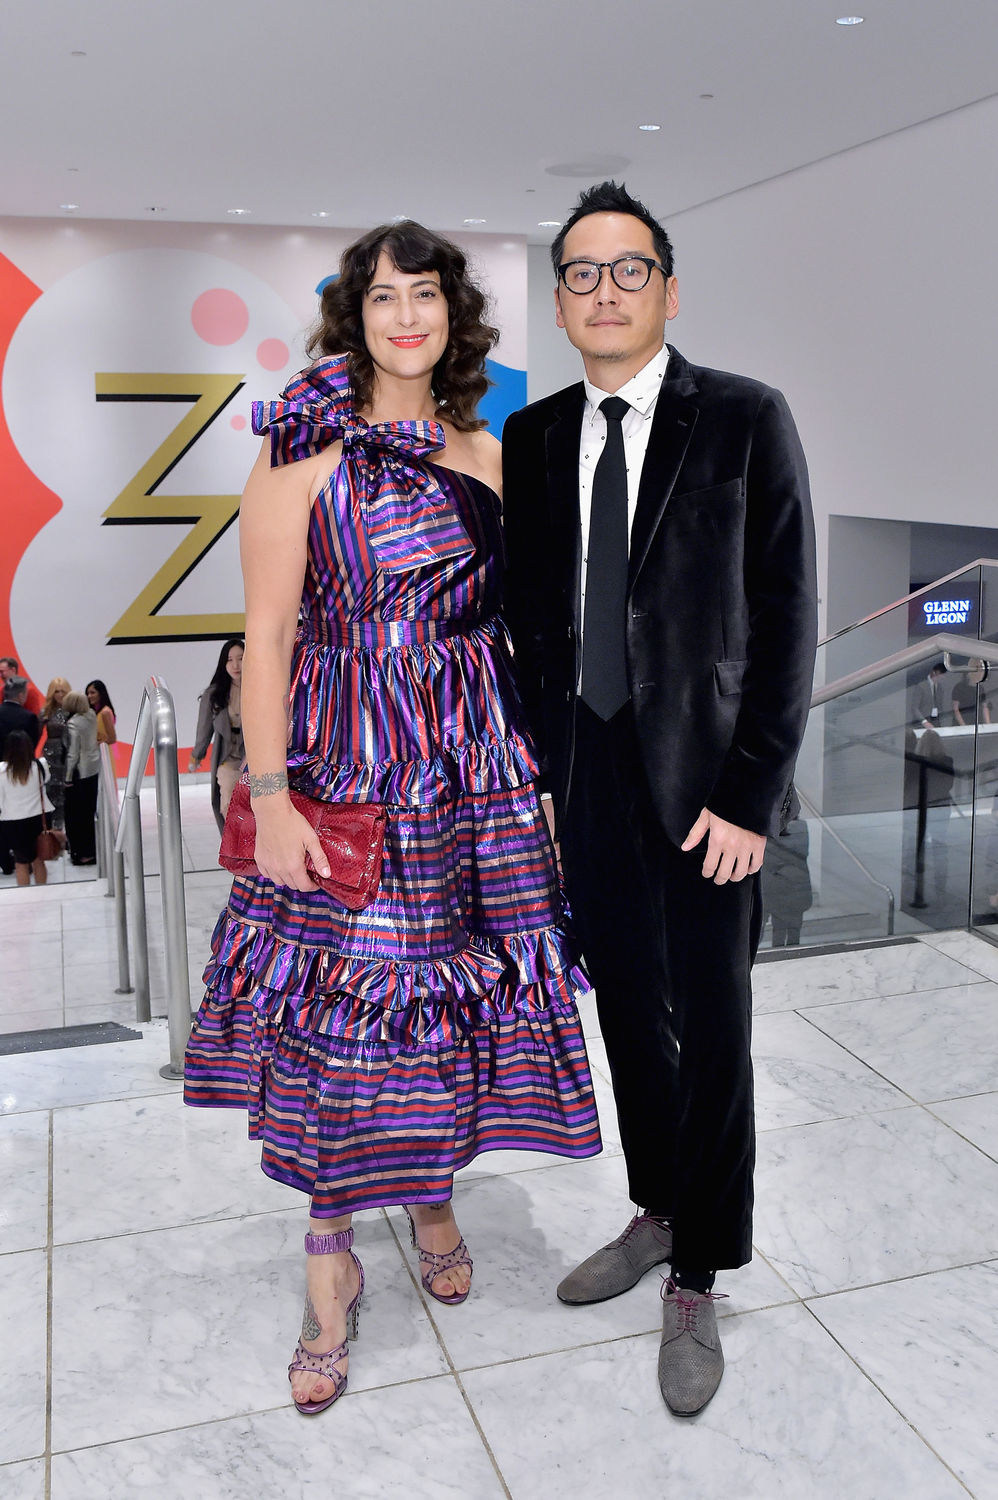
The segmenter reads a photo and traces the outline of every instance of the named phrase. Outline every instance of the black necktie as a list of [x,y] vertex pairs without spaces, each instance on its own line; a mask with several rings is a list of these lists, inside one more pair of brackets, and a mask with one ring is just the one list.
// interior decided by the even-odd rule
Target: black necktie
[[629,699],[625,650],[625,609],[629,549],[626,462],[621,422],[630,405],[620,397],[608,397],[599,405],[607,424],[605,446],[593,476],[583,630],[583,665],[581,698],[603,720],[609,720]]

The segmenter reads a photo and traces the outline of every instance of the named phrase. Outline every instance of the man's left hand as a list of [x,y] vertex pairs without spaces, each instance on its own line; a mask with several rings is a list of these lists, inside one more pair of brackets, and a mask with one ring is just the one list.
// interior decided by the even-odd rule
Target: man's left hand
[[716,884],[742,880],[748,874],[757,872],[762,866],[766,847],[766,837],[726,821],[704,808],[681,847],[684,852],[693,849],[709,834],[708,845],[702,871],[704,877],[713,879]]

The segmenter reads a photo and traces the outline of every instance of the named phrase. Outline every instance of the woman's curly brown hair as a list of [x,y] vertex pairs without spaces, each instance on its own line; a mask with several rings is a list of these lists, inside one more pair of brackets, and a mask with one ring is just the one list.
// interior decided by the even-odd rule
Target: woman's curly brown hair
[[487,425],[475,412],[491,383],[485,375],[485,359],[499,339],[499,331],[485,322],[488,301],[468,275],[465,254],[453,243],[413,221],[407,220],[375,228],[342,252],[339,277],[327,285],[322,294],[320,320],[307,342],[309,356],[345,354],[358,411],[370,405],[374,382],[374,366],[364,340],[362,316],[363,301],[375,273],[380,254],[384,249],[398,270],[407,274],[437,270],[448,308],[449,336],[446,350],[432,372],[432,394],[443,414],[460,431],[473,432]]

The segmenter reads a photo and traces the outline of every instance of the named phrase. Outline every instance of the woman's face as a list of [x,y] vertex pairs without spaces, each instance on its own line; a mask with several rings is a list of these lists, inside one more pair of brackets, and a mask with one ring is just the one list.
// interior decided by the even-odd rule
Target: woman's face
[[53,690],[52,696],[53,702],[55,706],[61,708],[67,689],[62,687],[58,687]]
[[99,693],[95,686],[92,685],[86,688],[86,696],[91,708],[97,711],[99,706]]
[[423,379],[430,374],[446,350],[449,332],[448,308],[440,283],[439,272],[432,270],[410,273],[400,272],[386,252],[381,251],[372,281],[365,294],[362,311],[365,342],[376,368],[383,373],[402,379]]
[[226,669],[231,679],[236,683],[240,682],[244,648],[240,645],[234,645],[229,650],[226,660]]

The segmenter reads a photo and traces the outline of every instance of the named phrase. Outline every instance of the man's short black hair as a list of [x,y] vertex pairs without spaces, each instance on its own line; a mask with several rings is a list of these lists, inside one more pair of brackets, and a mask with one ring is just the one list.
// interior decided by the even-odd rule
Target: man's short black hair
[[579,220],[594,213],[614,213],[630,215],[638,219],[648,227],[652,234],[655,254],[667,277],[673,275],[673,249],[666,230],[642,202],[628,193],[624,184],[619,184],[612,180],[607,180],[583,191],[576,206],[552,243],[551,256],[556,278],[562,259],[565,240],[568,233]]
[[946,674],[947,669],[944,661],[938,661],[932,665],[930,671],[933,673]]

